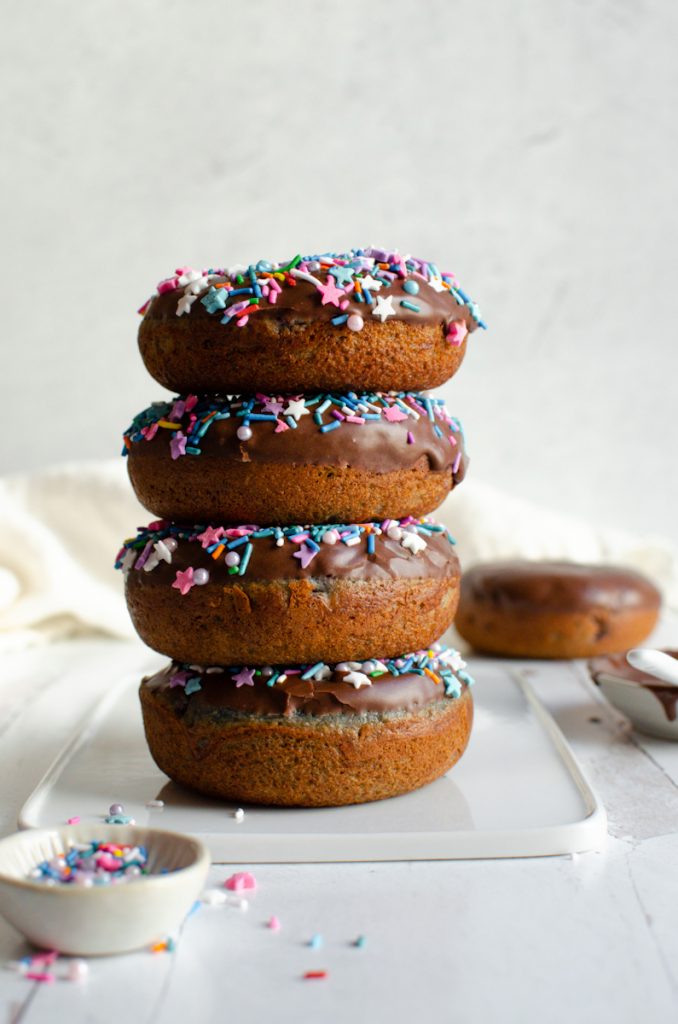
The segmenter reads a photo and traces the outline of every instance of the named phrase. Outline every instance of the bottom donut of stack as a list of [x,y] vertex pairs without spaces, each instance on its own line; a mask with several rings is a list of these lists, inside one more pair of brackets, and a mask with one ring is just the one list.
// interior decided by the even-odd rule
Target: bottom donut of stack
[[206,794],[234,801],[285,806],[332,806],[373,801],[402,794],[425,785],[444,774],[460,758],[468,743],[473,717],[471,679],[458,652],[436,643],[431,649],[393,659],[288,668],[203,667],[175,662],[141,682],[140,693],[145,733],[152,756],[159,768],[175,781]]

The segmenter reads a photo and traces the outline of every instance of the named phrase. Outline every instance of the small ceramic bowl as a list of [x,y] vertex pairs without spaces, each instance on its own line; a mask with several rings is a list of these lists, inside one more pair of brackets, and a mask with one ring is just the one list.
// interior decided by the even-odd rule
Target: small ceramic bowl
[[[81,956],[106,955],[131,951],[165,939],[180,925],[202,890],[210,862],[209,852],[201,842],[180,833],[123,825],[89,824],[21,831],[0,842],[0,914],[28,939],[40,948]],[[149,874],[125,883],[90,887],[50,885],[30,880],[29,874],[39,863],[66,852],[72,843],[86,843],[94,840],[147,847]]]
[[[624,655],[614,655],[590,660],[588,666],[592,677],[608,701],[626,716],[639,731],[659,738],[678,741],[678,688],[628,666]],[[678,652],[666,651],[675,657]]]

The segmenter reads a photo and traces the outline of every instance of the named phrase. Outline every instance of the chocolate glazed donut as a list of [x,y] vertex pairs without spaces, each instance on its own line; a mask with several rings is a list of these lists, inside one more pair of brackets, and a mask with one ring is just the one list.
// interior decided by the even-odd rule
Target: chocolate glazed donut
[[153,405],[138,415],[124,436],[129,472],[137,498],[154,514],[182,522],[241,522],[245,519],[276,524],[341,521],[363,522],[397,516],[420,516],[436,508],[465,475],[467,462],[461,426],[448,412],[442,400],[420,395],[352,395],[342,396],[322,394],[304,399],[292,396],[241,399],[181,397]]
[[149,374],[172,391],[213,393],[302,392],[320,390],[425,390],[443,383],[457,370],[464,356],[467,334],[484,325],[476,306],[460,288],[453,275],[440,273],[432,263],[384,250],[359,248],[348,253],[296,258],[283,265],[262,260],[254,266],[204,272],[183,268],[158,286],[159,292],[141,310],[144,316],[139,331],[139,348]]
[[432,521],[404,521],[379,524],[270,528],[193,528],[161,524],[145,530],[123,548],[116,564],[126,571],[126,599],[135,628],[146,644],[177,660],[200,664],[251,664],[337,662],[368,658],[378,649],[385,657],[431,644],[451,625],[458,599],[459,565],[448,533]]
[[564,562],[513,562],[480,564],[464,573],[455,625],[460,634],[477,650],[510,657],[578,658],[618,652],[640,644],[656,626],[661,600],[660,593],[648,579],[631,569],[609,566],[582,565]]
[[[286,676],[277,667],[255,673],[252,669],[199,668],[174,664],[142,682],[140,693],[145,730],[151,752],[158,766],[175,781],[222,799],[291,806],[325,806],[371,801],[410,791],[444,774],[460,757],[468,743],[473,713],[469,678],[457,653],[436,645],[436,650],[403,656],[395,662],[311,667],[320,678],[309,678],[309,671]],[[371,678],[357,669],[369,670]]]

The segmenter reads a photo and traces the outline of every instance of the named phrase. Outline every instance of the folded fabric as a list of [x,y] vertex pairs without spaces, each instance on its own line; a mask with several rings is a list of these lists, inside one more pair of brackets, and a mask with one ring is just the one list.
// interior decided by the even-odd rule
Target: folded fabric
[[[127,639],[134,635],[124,602],[121,575],[113,570],[113,561],[123,539],[153,518],[137,502],[128,483],[124,462],[120,459],[63,465],[33,474],[0,479],[0,647],[7,649],[83,633],[101,632]],[[482,561],[513,557],[563,559],[582,562],[626,564],[646,573],[660,586],[670,607],[678,610],[678,549],[665,539],[648,536],[634,536],[612,528],[601,529],[503,493],[479,481],[467,480],[435,514],[455,536],[463,568]]]

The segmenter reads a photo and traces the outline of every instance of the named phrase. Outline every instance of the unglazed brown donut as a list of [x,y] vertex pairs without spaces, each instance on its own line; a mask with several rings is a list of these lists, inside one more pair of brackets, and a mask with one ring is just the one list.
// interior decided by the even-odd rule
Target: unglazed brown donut
[[453,275],[439,272],[435,264],[381,249],[357,249],[347,253],[296,258],[279,264],[263,260],[249,267],[199,271],[183,268],[158,285],[158,293],[143,307],[138,346],[149,374],[171,391],[232,394],[263,392],[301,393],[317,390],[425,390],[443,383],[455,373],[464,356],[467,334],[483,324],[477,307],[460,288]]
[[152,405],[137,416],[124,436],[129,472],[137,498],[155,515],[183,522],[240,522],[252,520],[269,524],[355,522],[426,514],[436,508],[463,478],[466,467],[462,429],[441,400],[424,395],[355,395],[263,396],[236,399],[188,396]]
[[146,644],[176,660],[200,664],[254,664],[337,662],[371,657],[376,650],[388,658],[403,650],[422,649],[442,635],[452,622],[458,601],[459,565],[448,532],[429,520],[404,520],[351,526],[324,526],[268,528],[179,527],[162,521],[142,531],[122,548],[116,564],[126,572],[126,599],[135,628]]
[[340,666],[316,665],[307,670],[293,669],[204,668],[174,664],[142,682],[140,694],[146,736],[152,756],[162,771],[175,781],[212,796],[240,802],[295,806],[324,806],[366,802],[405,793],[443,775],[461,756],[469,739],[473,710],[468,677],[457,653],[436,645],[436,649],[402,657],[393,662],[372,661]]
[[661,600],[660,592],[648,579],[631,569],[599,565],[582,565],[564,562],[539,562],[512,561],[477,565],[464,573],[455,625],[459,633],[478,651],[511,657],[558,658],[582,658],[622,651],[639,644],[650,634],[657,621]]

